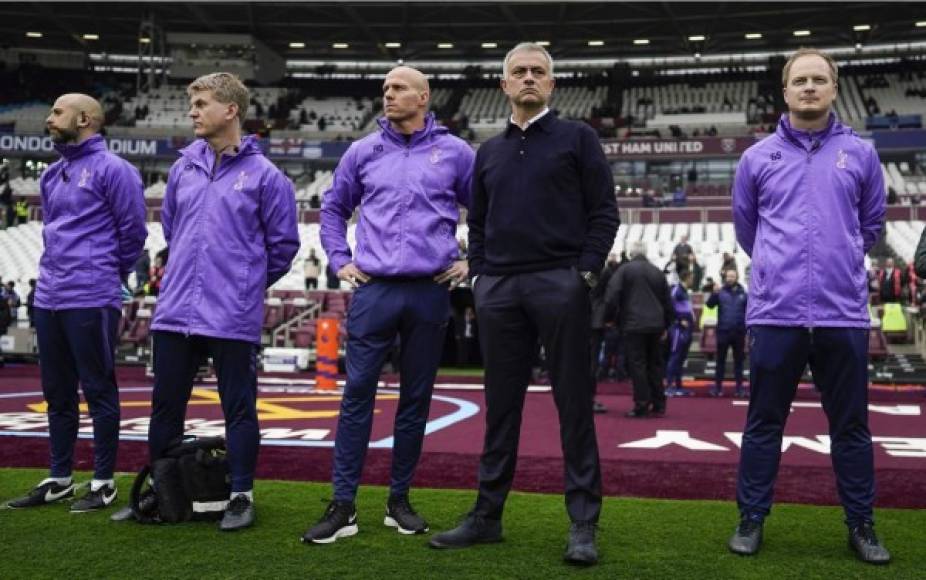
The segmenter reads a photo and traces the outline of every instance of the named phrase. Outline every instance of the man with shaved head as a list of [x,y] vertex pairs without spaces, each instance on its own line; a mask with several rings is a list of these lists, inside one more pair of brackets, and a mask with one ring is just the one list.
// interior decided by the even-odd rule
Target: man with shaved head
[[[451,135],[428,111],[430,91],[426,76],[411,67],[397,67],[388,73],[383,84],[383,118],[379,119],[380,130],[354,143],[340,160],[331,189],[325,193],[321,213],[321,240],[334,272],[355,289],[348,313],[346,359],[347,375],[336,436],[333,473],[334,497],[321,519],[304,534],[305,543],[329,543],[357,533],[355,498],[370,437],[376,388],[383,363],[398,337],[401,348],[399,401],[395,419],[390,492],[384,523],[403,534],[425,533],[429,525],[412,508],[407,495],[419,457],[450,310],[449,292],[468,276],[467,262],[460,257],[455,235],[460,205],[469,206],[474,151],[467,143]],[[346,242],[347,222],[358,207],[357,245],[353,252]]]
[[93,425],[94,474],[87,494],[71,505],[71,512],[95,511],[112,504],[117,492],[113,480],[119,432],[120,410],[114,370],[114,359],[121,308],[121,289],[139,256],[147,236],[142,181],[137,169],[108,150],[100,133],[104,118],[101,106],[94,98],[83,94],[65,94],[56,101],[45,123],[61,159],[48,167],[39,179],[44,220],[43,238],[44,247],[34,301],[34,321],[37,333],[43,395],[47,402],[51,458],[50,475],[25,496],[7,503],[12,508],[33,507],[72,498],[76,488],[72,479],[73,453],[79,426],[78,382],[81,386]]

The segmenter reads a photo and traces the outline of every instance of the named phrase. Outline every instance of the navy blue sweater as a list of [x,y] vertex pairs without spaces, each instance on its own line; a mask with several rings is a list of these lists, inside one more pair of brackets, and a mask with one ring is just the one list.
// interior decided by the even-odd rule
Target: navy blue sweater
[[706,302],[707,306],[712,308],[719,305],[717,327],[718,331],[744,332],[746,328],[746,317],[747,295],[744,288],[738,283],[732,287],[724,285],[719,292],[712,293]]
[[508,274],[574,266],[581,271],[600,272],[613,243],[619,221],[612,174],[596,133],[583,123],[559,119],[548,112],[524,131],[511,123],[503,132],[484,143],[477,152],[474,171],[472,205],[468,215],[470,274]]

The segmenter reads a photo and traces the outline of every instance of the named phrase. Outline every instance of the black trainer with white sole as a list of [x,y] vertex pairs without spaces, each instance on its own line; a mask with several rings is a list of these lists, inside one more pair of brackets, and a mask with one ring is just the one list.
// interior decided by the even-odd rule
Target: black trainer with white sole
[[11,500],[7,502],[7,507],[14,509],[21,509],[45,505],[73,498],[75,489],[75,485],[71,483],[64,485],[59,484],[52,479],[46,479],[41,482],[25,496]]
[[358,531],[356,508],[354,502],[347,502],[331,501],[328,506],[322,518],[302,536],[303,543],[325,544],[332,543],[341,538],[356,535]]
[[83,513],[95,511],[106,508],[112,504],[118,495],[117,489],[109,485],[104,485],[95,491],[91,490],[82,497],[73,503],[70,509],[71,513]]
[[406,535],[410,535],[427,533],[429,529],[428,523],[412,508],[407,495],[403,496],[390,496],[387,503],[386,514],[384,520],[384,525],[394,528],[401,534]]

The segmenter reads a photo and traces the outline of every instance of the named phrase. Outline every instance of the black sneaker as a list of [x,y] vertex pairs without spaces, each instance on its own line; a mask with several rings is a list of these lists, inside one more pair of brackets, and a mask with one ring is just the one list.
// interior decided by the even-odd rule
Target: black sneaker
[[117,489],[110,485],[105,485],[95,491],[89,491],[82,497],[73,503],[70,509],[70,513],[83,513],[95,511],[105,508],[112,504],[117,496]]
[[352,536],[358,533],[356,509],[354,502],[347,502],[331,501],[326,509],[324,514],[318,522],[306,531],[302,538],[303,543],[327,544],[335,542],[339,538]]
[[470,513],[465,518],[461,524],[455,528],[433,536],[429,543],[432,548],[440,549],[463,548],[479,543],[493,543],[502,541],[502,530],[500,520],[490,519]]
[[849,546],[859,559],[867,563],[879,565],[888,564],[891,560],[891,556],[889,552],[879,541],[875,533],[871,522],[864,522],[854,527],[850,528],[848,540]]
[[763,521],[759,519],[744,516],[741,520],[734,533],[728,541],[728,547],[730,551],[737,554],[750,556],[757,553],[761,545],[763,534]]
[[65,485],[61,485],[50,479],[46,479],[41,482],[25,496],[8,501],[6,505],[10,508],[15,509],[19,509],[40,506],[72,498],[74,496],[75,486],[73,483]]
[[253,525],[255,520],[255,511],[254,504],[244,493],[239,493],[230,500],[225,510],[223,517],[219,523],[219,529],[222,531],[235,531],[249,527]]
[[598,555],[595,540],[597,524],[590,522],[573,522],[570,528],[567,546],[564,556],[564,560],[570,563],[582,565],[592,565],[598,562]]
[[384,525],[394,528],[401,534],[408,535],[428,533],[429,529],[428,523],[411,507],[407,494],[403,496],[390,496],[387,505],[384,521]]

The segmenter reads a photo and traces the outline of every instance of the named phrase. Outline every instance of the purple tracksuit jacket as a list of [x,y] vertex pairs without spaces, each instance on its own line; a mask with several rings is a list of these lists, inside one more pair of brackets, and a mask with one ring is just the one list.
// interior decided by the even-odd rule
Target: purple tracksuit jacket
[[738,241],[752,259],[747,325],[868,328],[870,324],[867,308],[868,294],[864,255],[876,242],[882,230],[886,198],[879,158],[872,145],[862,139],[850,128],[839,123],[831,112],[829,125],[821,132],[809,133],[792,129],[787,115],[783,115],[775,133],[749,148],[743,155],[736,172],[733,195],[734,222]]
[[[360,270],[372,276],[429,276],[443,271],[459,258],[459,250],[455,235],[459,214],[458,205],[469,206],[475,153],[466,142],[449,134],[447,128],[436,124],[433,115],[428,114],[425,128],[414,133],[409,141],[394,130],[385,118],[379,120],[381,130],[353,143],[337,165],[332,186],[324,195],[321,214],[321,242],[335,272],[353,260]],[[356,234],[356,257],[352,255],[346,239],[347,221],[359,205],[360,211]]]
[[170,169],[161,216],[164,235],[169,247],[169,258],[151,329],[259,343],[262,323],[265,289],[287,273],[300,246],[293,183],[263,155],[254,136],[244,137],[236,154],[223,156],[218,169],[214,171],[214,153],[205,140],[199,139],[181,151],[181,157]]
[[36,307],[53,310],[104,307],[121,308],[121,281],[126,279],[142,251],[147,237],[145,205],[142,182],[138,169],[108,150],[102,136],[96,135],[76,145],[55,145],[62,157],[47,168],[40,178],[40,188],[44,219],[43,237],[44,249],[40,262],[34,303]]

